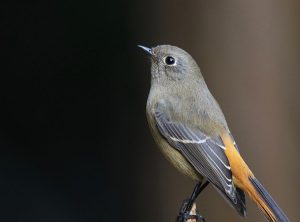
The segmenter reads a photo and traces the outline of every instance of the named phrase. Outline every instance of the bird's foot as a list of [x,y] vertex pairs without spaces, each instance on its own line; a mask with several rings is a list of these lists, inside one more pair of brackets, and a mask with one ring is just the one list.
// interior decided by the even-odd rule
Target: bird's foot
[[[190,199],[186,199],[188,200],[184,200],[182,205],[178,216],[177,217],[176,222],[198,222],[200,221],[205,222],[205,221],[204,217],[199,214],[197,214],[196,209],[196,205],[192,203],[190,203]],[[187,208],[191,208],[192,209],[187,209]],[[192,207],[188,207],[191,206],[192,204]]]
[[179,214],[177,218],[176,222],[198,222],[200,221],[205,222],[205,219],[200,215],[199,214],[191,215],[188,213],[182,213],[184,214]]

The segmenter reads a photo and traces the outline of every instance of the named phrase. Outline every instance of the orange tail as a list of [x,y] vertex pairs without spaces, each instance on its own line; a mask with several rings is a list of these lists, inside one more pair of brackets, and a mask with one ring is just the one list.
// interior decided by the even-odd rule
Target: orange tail
[[243,190],[247,192],[250,197],[258,206],[262,211],[266,217],[270,222],[289,222],[289,220],[282,210],[278,206],[271,196],[258,180],[255,178],[253,174],[244,161],[235,147],[232,138],[227,135],[223,135],[222,139],[226,148],[225,152],[230,164],[235,185]]
[[288,218],[281,209],[276,203],[271,196],[258,180],[254,177],[250,176],[249,178],[250,186],[244,187],[245,190],[249,195],[256,203],[258,206],[262,211],[266,217],[270,222],[289,222]]

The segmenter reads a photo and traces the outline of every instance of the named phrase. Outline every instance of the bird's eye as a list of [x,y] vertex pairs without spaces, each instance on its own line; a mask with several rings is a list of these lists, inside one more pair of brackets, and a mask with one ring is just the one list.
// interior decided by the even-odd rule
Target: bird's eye
[[175,59],[173,57],[169,56],[168,56],[166,57],[165,58],[165,63],[168,65],[174,65],[175,63]]

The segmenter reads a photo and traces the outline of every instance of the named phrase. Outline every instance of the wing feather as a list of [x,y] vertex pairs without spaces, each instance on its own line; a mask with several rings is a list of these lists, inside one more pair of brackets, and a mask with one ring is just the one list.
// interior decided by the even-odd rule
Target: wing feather
[[212,138],[197,129],[192,129],[180,123],[169,120],[165,114],[158,109],[154,112],[157,127],[162,136],[167,140],[170,145],[180,151],[199,173],[207,178],[231,203],[241,214],[245,214],[245,208],[244,203],[240,203],[241,201],[233,183],[231,168],[227,157],[225,153],[225,146],[220,137]]

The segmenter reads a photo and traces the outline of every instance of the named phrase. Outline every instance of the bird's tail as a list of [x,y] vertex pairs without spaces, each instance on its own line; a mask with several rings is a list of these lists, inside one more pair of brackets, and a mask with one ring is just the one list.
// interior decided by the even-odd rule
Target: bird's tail
[[262,211],[266,217],[270,222],[289,222],[289,220],[282,210],[278,206],[271,196],[258,180],[256,179],[251,171],[240,155],[238,151],[235,147],[232,137],[230,137],[226,134],[222,136],[222,139],[226,148],[225,153],[229,161],[234,179],[235,185],[240,188],[247,192],[250,197],[258,206]]
[[255,201],[258,206],[262,211],[266,217],[270,222],[289,222],[288,218],[278,205],[276,203],[271,196],[259,181],[253,176],[249,176],[249,182],[250,180],[249,186],[246,187],[246,190],[250,197],[251,198]]

